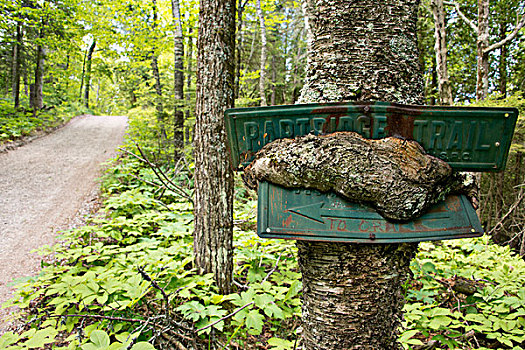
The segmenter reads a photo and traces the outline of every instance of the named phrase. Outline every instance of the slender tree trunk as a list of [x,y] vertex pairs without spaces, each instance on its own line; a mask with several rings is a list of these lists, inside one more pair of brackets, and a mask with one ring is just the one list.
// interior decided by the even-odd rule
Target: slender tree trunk
[[437,100],[439,100],[439,96],[437,70],[436,64],[435,60],[433,60],[431,70],[432,68],[431,79],[431,87],[430,85],[431,91],[430,89],[431,93],[430,105],[435,105],[437,104]]
[[37,48],[35,75],[34,89],[33,90],[31,105],[33,109],[34,116],[43,106],[43,99],[44,69],[46,50],[42,45],[38,45]]
[[182,22],[180,14],[180,6],[178,0],[171,0],[172,10],[172,15],[174,27],[174,97],[175,101],[174,110],[174,137],[173,141],[174,145],[174,158],[177,159],[182,155],[182,150],[184,146],[184,113],[182,109],[182,101],[184,98],[184,76],[183,72],[184,66],[183,62],[184,58],[184,48],[182,26]]
[[198,48],[196,115],[196,130],[194,143],[195,155],[195,204],[194,208],[195,218],[194,244],[195,260],[199,273],[212,273],[221,292],[225,294],[231,291],[233,263],[232,253],[233,207],[233,173],[226,142],[224,111],[233,105],[234,100],[235,18],[236,0],[200,0]]
[[22,40],[23,36],[22,27],[20,22],[17,22],[16,27],[15,42],[13,50],[13,57],[12,80],[12,95],[14,103],[14,107],[17,108],[19,107],[20,99],[20,81],[21,71],[20,73],[21,65],[21,56],[23,44]]
[[236,37],[237,41],[236,54],[235,81],[235,90],[234,88],[235,99],[239,97],[240,82],[240,78],[243,44],[244,46],[244,35],[242,35],[243,23],[243,18],[244,8],[248,0],[242,1],[243,0],[238,0],[237,15],[237,28]]
[[158,66],[158,59],[155,52],[151,52],[151,65],[154,79],[155,83],[155,92],[156,96],[155,103],[156,110],[160,118],[164,110],[163,108],[162,95],[162,87],[160,78],[160,74]]
[[[187,56],[187,71],[188,73],[186,77],[186,93],[185,97],[187,106],[191,106],[191,94],[190,92],[191,86],[193,51],[193,39],[191,35],[192,31],[190,27],[189,32],[187,47],[188,45]],[[185,132],[185,137],[186,143],[190,143],[193,138],[189,136],[193,135],[193,131],[190,132],[189,126],[187,126]],[[190,108],[188,107],[185,112],[186,119],[190,119]]]
[[446,30],[445,12],[444,9],[443,0],[431,0],[431,6],[434,18],[435,28],[435,44],[436,62],[438,81],[439,100],[441,105],[450,105],[453,103],[447,65],[447,53]]
[[184,99],[184,73],[183,75],[184,65],[183,63],[184,55],[183,34],[182,29],[182,22],[180,14],[180,6],[178,0],[171,0],[172,10],[172,15],[174,27],[174,96],[175,100],[180,100]]
[[91,85],[91,74],[92,62],[92,58],[96,45],[96,40],[94,39],[88,50],[86,58],[85,77],[84,103],[85,108],[89,108],[89,97]]
[[88,52],[88,49],[85,53],[83,61],[82,69],[80,86],[79,93],[79,101],[83,100],[82,99],[82,95],[84,84],[85,75],[86,69],[86,64]]
[[152,27],[153,47],[150,54],[151,56],[151,63],[152,73],[154,78],[155,84],[155,92],[156,96],[155,101],[155,105],[157,113],[157,117],[161,124],[161,131],[164,142],[166,137],[163,112],[164,112],[162,96],[162,87],[160,78],[160,74],[158,64],[158,59],[156,51],[157,39],[157,32],[156,34],[158,17],[157,8],[157,0],[152,0],[153,9],[153,23]]
[[[500,49],[499,64],[499,91],[503,100],[507,94],[507,63],[508,49],[507,45],[502,45]],[[500,40],[504,40],[506,36],[507,26],[506,22],[500,22],[499,33]]]
[[[300,101],[305,102],[321,102],[354,100],[360,96],[363,100],[378,99],[392,102],[421,104],[423,100],[423,81],[418,59],[416,31],[418,0],[389,0],[380,2],[373,0],[363,0],[358,3],[341,0],[306,0],[306,8],[312,40],[309,46],[307,75]],[[396,335],[402,319],[403,295],[403,285],[410,276],[409,264],[417,250],[417,244],[366,245],[297,241],[299,252],[299,263],[303,277],[303,335],[304,349],[310,350],[337,349],[400,349]]]
[[267,45],[266,29],[264,15],[261,6],[260,0],[257,0],[256,4],[257,8],[257,13],[259,20],[260,31],[261,39],[260,72],[259,86],[260,100],[260,106],[267,106],[267,102],[265,89],[266,85],[266,69],[267,49],[266,45]]
[[476,97],[477,100],[484,100],[488,95],[488,84],[489,62],[489,53],[486,51],[489,46],[489,0],[478,0],[478,22],[477,27],[478,27],[477,50],[477,74]]
[[276,68],[277,70],[275,56],[272,56],[271,63],[272,72],[271,77],[271,85],[272,83],[271,89],[271,93],[270,104],[272,105],[276,105],[277,87],[277,75]]

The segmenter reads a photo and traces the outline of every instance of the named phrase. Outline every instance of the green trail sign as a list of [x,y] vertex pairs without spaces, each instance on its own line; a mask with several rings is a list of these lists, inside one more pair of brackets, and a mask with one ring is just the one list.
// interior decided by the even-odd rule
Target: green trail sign
[[483,231],[475,211],[466,196],[450,196],[444,201],[436,205],[418,219],[407,223],[399,223],[387,221],[370,207],[363,205],[349,202],[333,193],[322,193],[314,190],[298,189],[289,189],[265,182],[259,184],[258,195],[258,212],[257,229],[259,237],[270,238],[358,243],[394,243],[474,237],[482,235]]
[[[369,139],[378,139],[390,136],[395,136],[419,142],[427,152],[446,161],[456,170],[471,171],[498,171],[504,169],[518,115],[517,108],[488,108],[417,106],[395,104],[384,102],[357,102],[353,103],[313,104],[231,109],[226,111],[226,128],[234,167],[240,169],[250,163],[258,150],[271,141],[282,138],[291,138],[308,134],[327,134],[340,131],[354,131]],[[323,193],[302,189],[289,189],[266,183],[260,183],[258,191],[258,233],[260,237],[324,241],[370,243],[390,243],[448,239],[478,236],[483,232],[478,218],[471,204],[465,196],[450,196],[416,220],[405,223],[389,222],[368,206],[349,202],[333,193]]]
[[390,136],[395,136],[418,141],[428,153],[447,161],[454,169],[466,171],[496,171],[504,169],[518,113],[516,108],[484,108],[460,107],[418,106],[395,104],[385,102],[356,103],[312,104],[230,109],[226,111],[226,126],[229,137],[229,144],[235,168],[240,168],[249,164],[256,152],[269,142],[281,138],[292,138],[310,133],[325,134],[340,131],[352,131],[360,133],[365,138],[378,139]]

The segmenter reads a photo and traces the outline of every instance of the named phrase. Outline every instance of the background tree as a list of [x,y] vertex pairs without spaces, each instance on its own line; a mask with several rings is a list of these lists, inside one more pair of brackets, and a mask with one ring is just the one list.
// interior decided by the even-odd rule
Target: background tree
[[194,248],[196,265],[201,273],[213,273],[219,290],[225,294],[231,291],[233,266],[232,246],[233,234],[233,175],[231,163],[226,145],[226,137],[224,121],[224,110],[233,106],[234,100],[235,16],[235,0],[200,0],[197,73],[196,126],[194,145],[195,167],[195,217]]

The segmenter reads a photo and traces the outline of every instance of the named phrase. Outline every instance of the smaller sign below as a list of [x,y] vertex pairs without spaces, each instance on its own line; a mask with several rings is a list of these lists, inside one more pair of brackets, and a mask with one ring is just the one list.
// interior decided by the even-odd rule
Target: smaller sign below
[[353,243],[393,243],[426,241],[473,237],[478,237],[484,233],[475,211],[467,197],[463,196],[448,196],[446,200],[434,206],[425,214],[414,221],[403,223],[389,221],[385,219],[370,207],[360,204],[350,202],[332,193],[323,193],[313,190],[284,188],[267,182],[261,182],[258,188],[258,235],[263,238],[272,238]]

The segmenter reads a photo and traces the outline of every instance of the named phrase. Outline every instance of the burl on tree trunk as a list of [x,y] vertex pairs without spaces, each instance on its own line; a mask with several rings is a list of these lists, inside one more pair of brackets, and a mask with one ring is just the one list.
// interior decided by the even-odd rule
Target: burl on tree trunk
[[444,198],[448,193],[462,193],[471,196],[475,195],[476,187],[473,178],[454,172],[446,162],[425,153],[424,149],[416,142],[392,137],[376,140],[365,139],[355,132],[340,132],[323,136],[309,135],[292,139],[282,139],[271,142],[258,152],[254,161],[245,169],[244,180],[249,187],[255,188],[258,181],[267,181],[287,187],[300,187],[317,189],[324,192],[332,191],[354,202],[363,202],[371,205],[385,218],[398,221],[409,221],[421,215],[431,206]]

